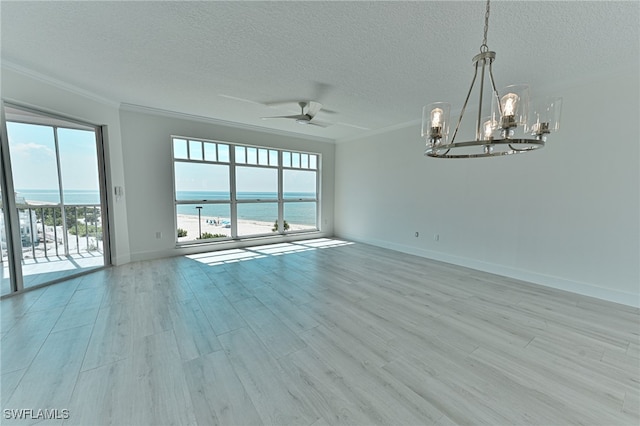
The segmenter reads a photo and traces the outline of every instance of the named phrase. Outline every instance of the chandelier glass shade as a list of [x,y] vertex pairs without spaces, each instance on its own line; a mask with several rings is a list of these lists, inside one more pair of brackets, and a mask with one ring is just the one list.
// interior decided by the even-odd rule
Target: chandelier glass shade
[[[491,1],[487,0],[486,7],[484,37],[479,53],[473,59],[474,73],[471,85],[452,132],[450,117],[451,105],[445,102],[435,102],[424,107],[422,117],[422,137],[426,139],[425,155],[436,158],[469,158],[498,156],[524,153],[544,147],[548,134],[559,130],[562,98],[548,98],[534,105],[531,104],[529,87],[525,84],[508,86],[498,92],[494,79],[492,66],[496,56],[495,52],[489,50],[487,43],[488,24]],[[456,140],[470,98],[476,84],[479,83],[478,106],[475,129],[475,139],[461,142]]]

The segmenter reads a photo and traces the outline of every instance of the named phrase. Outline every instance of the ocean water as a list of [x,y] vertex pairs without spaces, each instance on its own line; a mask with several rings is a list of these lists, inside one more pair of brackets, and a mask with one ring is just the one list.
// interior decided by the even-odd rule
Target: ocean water
[[[316,202],[285,202],[284,209],[284,218],[288,223],[312,226],[316,224]],[[265,202],[261,203],[238,203],[238,219],[275,222],[278,213],[277,202]],[[204,203],[199,204],[177,205],[177,213],[198,216],[198,210],[195,206],[201,206],[200,214],[204,217],[211,217],[223,219],[230,219],[230,213],[229,204],[208,204]],[[65,205],[83,205],[100,204],[100,199],[98,191],[84,190],[64,190]],[[27,202],[31,201],[40,203],[45,202],[57,204],[61,201],[57,190],[16,190],[18,197],[23,197]],[[229,192],[193,191],[179,191],[177,195],[178,200],[202,201],[223,200],[229,200]],[[238,193],[238,200],[254,200],[258,199],[265,200],[278,198],[276,193],[244,192],[246,193]],[[285,200],[295,200],[315,197],[315,193],[291,192],[284,195]]]
[[[262,202],[260,203],[238,203],[238,220],[252,220],[276,222],[278,214],[278,202]],[[284,218],[288,223],[312,226],[316,225],[316,202],[284,202]],[[230,204],[208,204],[204,203],[199,204],[177,205],[177,214],[199,215],[197,207],[201,207],[200,212],[201,216],[218,218],[222,219],[230,219]],[[229,192],[185,191],[179,191],[177,195],[178,200],[202,201],[223,200],[229,200]],[[244,192],[238,194],[238,200],[262,200],[277,199],[277,193]],[[283,193],[285,200],[295,200],[315,197],[315,193]]]
[[[99,192],[94,190],[64,190],[64,200],[66,205],[83,205],[100,204],[100,199]],[[56,204],[60,203],[60,196],[58,190],[22,189],[16,189],[17,197],[23,197],[27,202],[31,201],[41,203],[43,202]]]

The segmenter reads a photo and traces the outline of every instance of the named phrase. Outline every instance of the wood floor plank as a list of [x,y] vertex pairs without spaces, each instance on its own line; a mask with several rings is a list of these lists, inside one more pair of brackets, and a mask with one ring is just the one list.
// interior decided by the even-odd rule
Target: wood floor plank
[[372,246],[327,238],[131,263],[101,270],[74,280],[0,300],[0,394],[2,408],[69,408],[71,417],[61,424],[95,425],[232,424],[301,425],[357,424],[380,425],[522,424],[527,425],[640,425],[640,309],[621,305]]
[[378,424],[384,420],[375,415],[375,408],[364,398],[358,396],[339,373],[328,365],[315,353],[308,348],[288,355],[279,360],[281,367],[303,392],[314,408],[322,417],[327,424],[355,425]]
[[249,326],[256,334],[266,348],[275,358],[279,358],[292,352],[294,352],[305,347],[305,343],[256,298],[252,297],[233,303],[236,310],[242,315]]
[[81,372],[69,407],[70,417],[66,423],[76,425],[100,424],[109,425],[134,425],[197,424],[177,345],[172,331],[165,331],[157,334],[144,337],[134,342],[129,356],[125,359],[90,370]]
[[213,283],[231,303],[245,299],[253,296],[253,292],[246,288],[242,283],[237,280],[235,280],[226,272],[222,272],[212,269],[206,272],[207,275]]
[[269,309],[286,325],[295,333],[299,333],[317,326],[318,322],[312,318],[303,306],[298,307],[291,304],[286,298],[269,286],[257,287],[252,291],[253,295]]
[[223,351],[217,351],[192,360],[185,364],[185,372],[198,424],[205,425],[259,425],[263,424],[252,402]]
[[472,354],[473,358],[497,369],[514,381],[524,386],[530,386],[558,401],[565,405],[576,423],[597,424],[629,424],[622,412],[623,402],[615,396],[604,394],[599,397],[599,388],[588,388],[580,387],[575,383],[565,381],[563,377],[557,374],[559,370],[554,368],[550,362],[544,364],[546,368],[537,368],[542,364],[541,359],[534,359],[530,357],[524,357],[527,361],[526,365],[521,360],[524,356],[511,355],[484,348],[479,348]]
[[[18,386],[7,403],[7,407],[18,408],[33,408],[37,409],[52,408],[65,408],[69,406],[70,401],[89,340],[92,329],[91,325],[73,328],[50,334],[42,346],[38,354],[27,369]],[[55,392],[50,391],[55,388]]]
[[204,313],[208,319],[214,331],[218,335],[246,326],[246,323],[242,317],[231,304],[217,288],[214,286],[202,290],[198,292],[197,299]]
[[82,367],[82,371],[93,369],[102,366],[127,358],[131,353],[134,334],[134,325],[133,318],[134,312],[132,307],[136,304],[129,300],[129,304],[113,304],[101,309],[98,313]]
[[271,425],[291,425],[310,424],[316,421],[320,416],[306,403],[299,390],[292,382],[284,380],[276,361],[267,351],[258,337],[249,328],[242,328],[219,336],[227,356],[260,416],[263,423]]
[[9,408],[7,402],[12,396],[14,391],[18,385],[26,370],[26,369],[17,370],[0,375],[0,407]]
[[171,326],[174,332],[180,353],[183,360],[187,361],[223,349],[220,344],[212,327],[197,301],[193,300],[182,301],[170,304],[169,311]]
[[303,338],[310,348],[345,380],[352,392],[360,402],[376,419],[376,424],[418,424],[431,423],[436,419],[441,417],[442,413],[401,382],[384,370],[371,364],[360,358],[360,354],[349,348],[345,342],[337,346],[331,332],[323,326],[319,326],[302,334]]
[[99,310],[98,305],[86,307],[82,304],[75,303],[73,304],[67,304],[57,321],[52,331],[55,332],[86,325],[93,325],[97,317]]
[[2,338],[0,342],[0,347],[2,351],[0,367],[1,374],[27,368],[30,364],[37,354],[63,311],[63,307],[53,305],[49,310],[43,310],[37,311],[24,315],[17,320],[15,324]]

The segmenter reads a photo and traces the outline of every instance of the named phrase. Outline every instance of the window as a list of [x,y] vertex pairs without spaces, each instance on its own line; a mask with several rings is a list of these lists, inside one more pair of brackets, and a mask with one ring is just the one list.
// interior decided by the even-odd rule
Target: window
[[279,234],[314,231],[318,230],[320,154],[288,151],[264,147],[230,144],[224,142],[175,137],[171,140],[173,145],[176,230],[177,244],[184,244]]

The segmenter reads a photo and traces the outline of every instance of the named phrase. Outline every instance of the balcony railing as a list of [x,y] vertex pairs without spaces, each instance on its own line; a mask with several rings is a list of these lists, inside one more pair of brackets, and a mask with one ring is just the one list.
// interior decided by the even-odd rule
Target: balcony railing
[[22,246],[22,260],[31,259],[58,257],[67,257],[71,255],[96,255],[103,253],[101,209],[100,204],[70,205],[47,205],[18,204],[17,206],[20,223],[20,231]]

